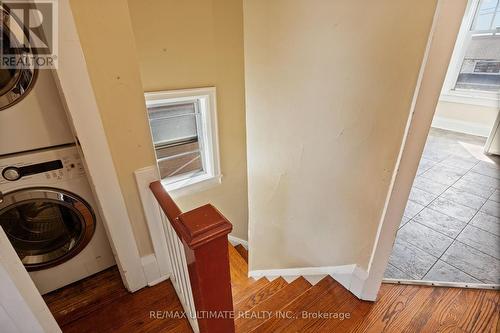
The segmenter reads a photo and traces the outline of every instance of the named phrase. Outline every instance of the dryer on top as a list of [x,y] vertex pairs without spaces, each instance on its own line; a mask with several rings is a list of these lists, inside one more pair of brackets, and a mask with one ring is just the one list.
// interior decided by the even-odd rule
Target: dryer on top
[[[66,144],[74,141],[62,103],[53,76],[53,71],[48,69],[36,69],[33,65],[17,62],[15,68],[0,66],[0,156],[15,153]],[[25,31],[30,31],[24,28],[21,21],[10,11],[6,4],[0,3],[1,27],[0,56],[7,55],[13,55],[17,58],[30,57],[34,52],[29,44],[29,38],[24,36]]]

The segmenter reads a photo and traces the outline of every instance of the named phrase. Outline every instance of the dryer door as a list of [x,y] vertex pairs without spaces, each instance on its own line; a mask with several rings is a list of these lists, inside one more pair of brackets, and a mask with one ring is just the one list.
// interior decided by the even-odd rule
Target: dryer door
[[2,63],[0,67],[0,111],[9,107],[21,101],[29,92],[35,83],[38,71],[34,68],[33,61],[25,61],[28,59],[32,60],[34,52],[29,44],[29,38],[25,36],[25,30],[20,20],[16,19],[14,15],[9,14],[9,8],[4,4],[0,4],[0,12],[2,16],[0,21],[1,27],[1,39],[0,52]]
[[90,206],[81,198],[68,192],[51,188],[29,188],[4,194],[0,204],[0,224],[8,237],[21,260],[29,271],[43,269],[57,265],[66,261],[78,254],[90,241],[94,233],[96,225],[96,217]]

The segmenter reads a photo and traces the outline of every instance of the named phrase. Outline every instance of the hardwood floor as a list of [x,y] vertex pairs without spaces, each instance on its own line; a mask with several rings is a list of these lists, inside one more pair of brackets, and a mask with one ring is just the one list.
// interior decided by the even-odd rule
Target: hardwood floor
[[[237,332],[423,332],[499,332],[500,295],[498,291],[388,284],[382,284],[378,302],[373,303],[359,300],[329,276],[313,286],[302,277],[290,283],[281,278],[270,281],[265,279],[255,280],[247,278],[246,254],[243,249],[230,247],[230,256],[234,306],[237,317],[235,321]],[[64,332],[192,332],[187,319],[151,319],[150,311],[183,311],[170,281],[163,282],[153,287],[145,288],[133,294],[128,293],[123,286],[116,267],[52,293],[44,297]],[[256,314],[265,318],[255,318]]]
[[144,288],[132,294],[127,291],[123,285],[118,270],[116,266],[107,270],[44,296],[46,302],[63,332],[76,332],[80,333],[89,332],[95,333],[114,332],[192,332],[187,319],[157,319],[150,315],[150,311],[169,311],[182,313],[182,308],[174,289],[169,280],[152,287]]

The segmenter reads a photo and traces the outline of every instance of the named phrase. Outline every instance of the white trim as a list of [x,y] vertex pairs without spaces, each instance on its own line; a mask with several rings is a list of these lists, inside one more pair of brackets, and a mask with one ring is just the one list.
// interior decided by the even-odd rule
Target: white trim
[[200,139],[200,149],[203,161],[204,172],[192,177],[176,179],[175,177],[161,180],[167,190],[171,192],[178,190],[174,195],[179,196],[187,195],[220,184],[222,178],[220,166],[220,158],[218,132],[216,87],[207,87],[205,88],[187,89],[152,92],[145,92],[146,107],[158,106],[167,103],[172,103],[186,101],[191,101],[196,98],[202,102],[200,109],[200,129],[202,136]]
[[160,271],[160,266],[154,254],[150,254],[141,258],[141,262],[145,273],[148,284],[148,286],[153,286],[159,283],[164,281],[170,277],[170,274],[162,274]]
[[409,280],[401,279],[384,279],[383,282],[386,283],[396,284],[411,285],[423,285],[445,287],[460,288],[479,289],[496,290],[500,290],[500,285],[498,284],[471,283],[450,282],[436,281]]
[[493,128],[492,128],[490,133],[489,133],[487,141],[484,148],[484,152],[489,155],[495,154],[499,154],[500,147],[491,147],[492,144],[496,139],[500,134],[500,112],[498,112],[497,115]]
[[451,59],[447,71],[442,89],[441,95],[445,96],[450,94],[450,93],[454,87],[457,80],[464,56],[465,50],[464,44],[474,18],[474,14],[476,10],[480,0],[468,0],[467,3],[464,16],[462,20],[461,24],[454,47]]
[[443,92],[440,97],[440,101],[471,105],[478,106],[490,107],[495,108],[499,107],[500,103],[500,98],[493,98],[492,94],[485,95],[483,94],[470,92],[472,93],[453,91],[449,91],[447,92]]
[[363,292],[363,288],[365,281],[368,277],[368,273],[355,264],[350,265],[335,266],[295,268],[266,270],[257,270],[249,271],[248,276],[257,279],[264,277],[270,280],[273,280],[279,277],[284,278],[287,282],[291,282],[301,276],[305,278],[314,285],[321,280],[324,276],[329,275],[357,297],[364,300],[374,301],[376,297],[376,292],[374,297],[367,297]]
[[359,265],[355,265],[355,266],[352,272],[351,281],[349,288],[350,291],[359,298],[364,300],[375,301],[377,297],[378,291],[372,290],[371,289],[368,293],[365,289],[365,284],[369,276],[368,272],[363,269]]
[[223,176],[221,174],[213,176],[205,174],[202,174],[197,176],[178,181],[174,183],[169,184],[162,181],[162,183],[165,188],[173,198],[177,198],[193,194],[194,193],[203,191],[215,186],[221,184]]
[[238,245],[242,245],[244,248],[248,250],[248,241],[242,239],[235,236],[229,235],[228,234],[228,239],[230,243],[234,246]]
[[48,332],[53,333],[61,332],[57,323],[24,267],[7,237],[0,226],[0,331],[5,332],[38,333]]
[[478,136],[487,137],[491,131],[491,127],[476,123],[463,121],[444,117],[435,116],[432,123],[432,127],[452,131],[473,135]]
[[90,181],[97,199],[100,212],[124,283],[129,291],[135,291],[146,286],[146,278],[142,267],[141,260],[115,169],[90,79],[69,2],[68,0],[60,0],[59,5],[59,20],[60,24],[59,35],[60,40],[59,49],[59,66],[56,71],[57,77],[57,83],[62,91],[71,123],[79,139]]
[[[437,6],[432,27],[417,83],[408,121],[395,170],[378,230],[368,269],[368,275],[363,284],[361,294],[364,299],[375,299],[383,279],[384,273],[391,255],[397,230],[403,214],[422,153],[437,104],[438,98],[436,88],[444,79],[448,62],[447,53],[451,56],[452,50],[445,39],[438,44],[432,43],[435,32],[436,24],[441,8],[446,4],[457,3],[465,8],[467,4],[465,0],[461,3],[439,0]],[[462,16],[448,17],[446,24],[456,26],[456,32],[460,29],[459,22]],[[447,36],[441,34],[441,37],[449,38],[448,43],[454,38],[452,29]],[[427,63],[432,63],[434,68],[427,67]],[[459,15],[460,10],[454,14]],[[444,22],[439,22],[444,26]]]
[[[159,277],[169,276],[171,273],[171,265],[168,252],[164,229],[160,213],[160,209],[157,202],[149,188],[149,185],[153,182],[159,180],[158,170],[156,166],[150,166],[138,170],[134,172],[136,182],[144,213],[153,247],[155,259],[156,260],[159,272]],[[148,283],[152,282],[148,277],[148,273],[145,271]]]

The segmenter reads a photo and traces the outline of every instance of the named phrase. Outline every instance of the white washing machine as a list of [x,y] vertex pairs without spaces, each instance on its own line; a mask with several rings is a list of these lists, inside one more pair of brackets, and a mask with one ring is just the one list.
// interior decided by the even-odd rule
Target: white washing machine
[[43,294],[64,286],[112,266],[115,262],[101,219],[96,209],[96,204],[81,161],[77,148],[72,145],[55,149],[43,150],[26,154],[16,154],[0,160],[0,225],[5,232],[40,292]]
[[[53,75],[52,69],[38,69],[27,66],[20,65],[16,68],[6,68],[0,65],[0,156],[20,152],[66,144],[74,141]],[[2,17],[0,29],[1,54],[15,54],[21,56],[33,53],[27,40],[23,35],[26,30],[22,25],[21,21],[14,20],[5,4],[0,4],[0,13]],[[20,44],[25,46],[23,48],[13,47]]]

